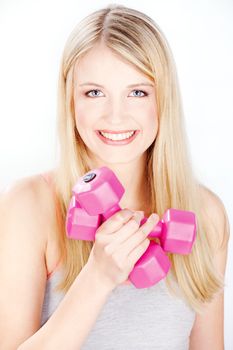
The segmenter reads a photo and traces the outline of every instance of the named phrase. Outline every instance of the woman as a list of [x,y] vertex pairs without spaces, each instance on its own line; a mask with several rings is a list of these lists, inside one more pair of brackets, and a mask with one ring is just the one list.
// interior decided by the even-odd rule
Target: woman
[[[197,179],[191,166],[184,126],[181,99],[174,61],[168,42],[158,25],[148,16],[136,10],[119,5],[110,5],[91,14],[82,20],[72,32],[65,46],[60,70],[58,96],[58,130],[60,146],[59,162],[57,168],[48,172],[20,180],[1,196],[1,233],[0,278],[2,283],[0,303],[1,317],[0,329],[1,337],[1,348],[6,349],[126,349],[224,349],[223,315],[224,281],[229,233],[229,221],[221,199]],[[119,204],[123,209],[104,222],[96,232],[95,242],[73,240],[66,238],[65,221],[73,187],[79,177],[91,169],[106,165],[114,171],[126,190]],[[168,253],[172,266],[166,278],[150,288],[137,289],[127,279],[135,263],[146,250],[149,244],[148,235],[168,207],[194,211],[197,218],[197,236],[191,253],[187,256]],[[153,213],[157,214],[141,227],[142,211],[147,218]]]

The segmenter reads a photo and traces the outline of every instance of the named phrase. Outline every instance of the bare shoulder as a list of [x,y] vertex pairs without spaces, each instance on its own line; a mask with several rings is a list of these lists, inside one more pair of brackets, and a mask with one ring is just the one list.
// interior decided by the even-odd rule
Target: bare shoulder
[[[0,212],[3,219],[2,222],[3,227],[2,232],[9,232],[4,228],[12,228],[9,226],[15,226],[15,221],[20,219],[19,225],[24,222],[31,227],[35,218],[41,223],[42,216],[40,210],[39,211],[40,206],[37,194],[37,188],[35,176],[30,176],[32,177],[27,177],[18,179],[14,182],[9,185],[8,188],[1,192],[0,201]],[[46,242],[44,239],[45,235],[39,235],[36,237],[36,243],[43,245],[44,250],[46,246]],[[21,229],[18,233],[19,235],[26,234],[26,232]],[[35,229],[32,231],[35,232]],[[17,239],[17,236],[14,237]]]
[[[0,195],[0,209],[2,214],[6,216],[8,215],[8,211],[17,211],[19,216],[23,221],[27,222],[27,226],[33,227],[34,236],[32,238],[34,241],[43,252],[45,259],[46,269],[49,274],[58,259],[58,254],[56,238],[55,204],[52,189],[39,173],[18,179],[14,182],[5,190]],[[51,170],[46,173],[52,178],[55,172]]]
[[224,204],[221,198],[213,191],[204,185],[200,185],[201,208],[203,211],[206,219],[210,228],[209,233],[209,237],[213,243],[216,248],[221,250],[226,248],[229,240],[230,232],[230,226],[228,217],[226,209]]
[[40,174],[36,174],[31,176],[20,178],[10,184],[5,190],[0,193],[0,205],[4,211],[12,210],[17,207],[18,210],[30,209],[28,213],[28,218],[30,221],[30,213],[36,211],[37,215],[42,218],[44,215],[49,216],[48,209],[52,209],[53,203],[51,192]]

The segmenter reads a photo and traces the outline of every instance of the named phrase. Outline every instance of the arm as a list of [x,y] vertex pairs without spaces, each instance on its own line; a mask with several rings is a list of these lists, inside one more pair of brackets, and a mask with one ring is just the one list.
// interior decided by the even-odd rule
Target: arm
[[40,312],[43,301],[46,278],[46,269],[44,257],[45,245],[45,233],[37,227],[43,227],[42,217],[38,215],[33,180],[23,179],[14,184],[7,192],[1,193],[0,202],[0,279],[1,283],[0,294],[0,349],[12,350],[37,330],[40,320]]
[[[5,350],[28,349],[35,349],[52,350],[60,348],[67,349],[79,349],[94,323],[110,292],[100,281],[93,270],[86,265],[76,279],[66,295],[50,319],[40,329],[40,321],[46,283],[47,273],[45,255],[48,235],[46,231],[48,224],[48,216],[45,215],[48,210],[41,201],[41,190],[33,179],[21,180],[6,193],[1,194],[0,201],[0,279],[1,283],[0,294],[0,348]],[[47,195],[46,201],[50,207],[52,203]]]
[[[197,314],[190,336],[190,346],[189,350],[204,350],[208,349],[215,350],[224,350],[224,292],[219,293],[211,303],[207,305],[205,312],[201,315]],[[214,218],[217,229],[215,233],[211,231],[211,239],[219,241],[219,247],[215,255],[215,266],[224,277],[226,268],[227,256],[227,252],[230,230],[227,214],[223,204],[218,196],[209,190],[203,188],[203,201],[208,214],[208,220],[211,216]]]
[[50,318],[40,330],[22,344],[17,350],[32,350],[36,349],[51,350],[58,349],[75,350],[80,349],[94,324],[102,308],[105,303],[110,292],[101,282],[98,277],[89,265],[87,263],[77,277],[62,301]]

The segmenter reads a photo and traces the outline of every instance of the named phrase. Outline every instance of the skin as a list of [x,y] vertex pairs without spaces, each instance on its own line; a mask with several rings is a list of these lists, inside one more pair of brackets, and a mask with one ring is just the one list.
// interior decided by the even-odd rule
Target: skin
[[[130,84],[145,81],[150,82],[147,77],[102,45],[95,48],[88,52],[75,66],[74,88],[75,120],[77,129],[88,148],[93,168],[104,165],[112,169],[122,183],[126,191],[120,203],[121,206],[136,210],[144,210],[145,214],[149,217],[146,206],[146,188],[144,180],[144,170],[146,166],[146,151],[156,138],[158,127],[158,120],[155,87],[144,87],[139,85],[133,88],[126,88]],[[224,293],[222,292],[209,303],[202,315],[197,314],[190,336],[189,350],[224,350]],[[225,209],[220,199],[206,188],[201,188],[203,202],[209,213],[209,217],[214,216],[220,241],[224,237],[229,241],[229,225]],[[132,143],[124,146],[112,146],[104,144],[95,134],[94,130],[102,129],[117,130],[124,130],[139,129],[140,133]],[[219,249],[214,258],[216,268],[224,277],[226,267],[228,243],[223,249]],[[89,81],[101,84],[105,88],[100,88],[94,85],[80,87],[81,84]],[[209,239],[219,239],[211,229],[208,231]],[[133,89],[142,90],[148,93],[148,97],[137,97],[143,95]],[[89,90],[96,90],[88,94],[95,97],[84,96]]]
[[[146,166],[146,151],[156,138],[158,127],[157,107],[155,89],[155,85],[150,79],[105,46],[102,44],[90,50],[80,61],[76,63],[74,73],[74,99],[76,128],[87,147],[93,168],[105,165],[113,170],[125,188],[125,192],[120,203],[121,207],[126,207],[135,210],[142,210],[147,211],[144,203],[147,203],[147,194],[144,175],[144,170]],[[133,142],[120,146],[108,145],[101,141],[96,134],[94,130],[104,130],[104,129],[113,131],[128,130],[141,130]],[[139,85],[128,88],[127,85],[146,82],[154,86],[145,86]],[[87,82],[91,82],[102,85],[103,88],[95,85],[81,86],[80,85]]]

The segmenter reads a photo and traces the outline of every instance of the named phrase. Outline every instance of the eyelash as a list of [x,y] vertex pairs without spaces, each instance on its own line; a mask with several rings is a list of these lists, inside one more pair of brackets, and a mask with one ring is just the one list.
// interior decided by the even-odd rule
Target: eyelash
[[[88,97],[91,97],[92,98],[96,96],[88,96],[89,93],[93,91],[101,91],[97,89],[93,89],[88,91],[84,94]],[[144,93],[144,96],[139,96],[139,98],[145,97],[148,96],[148,93],[144,92],[146,91],[136,89],[132,91],[139,91]],[[137,97],[136,95],[135,97]]]

